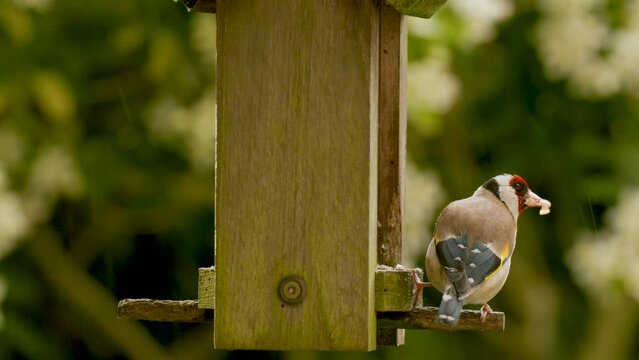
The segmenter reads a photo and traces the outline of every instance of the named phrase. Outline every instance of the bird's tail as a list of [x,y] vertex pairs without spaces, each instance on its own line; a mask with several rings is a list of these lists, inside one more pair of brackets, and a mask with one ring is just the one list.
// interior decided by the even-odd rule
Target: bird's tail
[[463,300],[458,297],[454,286],[449,286],[445,291],[443,295],[441,303],[439,309],[437,318],[437,322],[444,323],[449,325],[454,326],[458,323],[460,315],[463,305]]

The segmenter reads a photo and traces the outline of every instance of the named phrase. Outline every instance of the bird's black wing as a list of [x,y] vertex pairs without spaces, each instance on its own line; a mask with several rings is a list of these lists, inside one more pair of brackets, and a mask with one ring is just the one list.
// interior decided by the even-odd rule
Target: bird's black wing
[[472,287],[478,285],[487,279],[501,267],[503,260],[487,246],[479,241],[474,241],[470,249],[468,235],[464,235],[456,237],[451,237],[436,243],[436,250],[439,262],[442,264],[447,273],[449,279],[457,291],[457,296],[463,296]]

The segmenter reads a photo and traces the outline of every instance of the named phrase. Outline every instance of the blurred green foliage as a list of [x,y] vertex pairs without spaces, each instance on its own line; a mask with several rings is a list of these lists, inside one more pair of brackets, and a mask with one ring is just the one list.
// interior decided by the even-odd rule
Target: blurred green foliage
[[[0,0],[0,359],[217,358],[247,355],[211,351],[211,325],[137,323],[115,319],[115,298],[191,299],[196,296],[197,267],[211,265],[213,252],[213,126],[215,90],[215,16],[189,13],[171,1]],[[574,267],[570,250],[607,230],[611,210],[629,189],[639,187],[639,96],[629,76],[617,76],[616,81],[600,82],[598,72],[587,78],[578,71],[591,63],[562,67],[543,47],[560,37],[543,38],[545,22],[560,11],[607,19],[611,30],[623,28],[639,1],[591,0],[592,7],[550,5],[548,1],[482,0],[473,9],[468,2],[451,0],[432,20],[411,21],[409,41],[409,155],[416,167],[433,174],[436,181],[423,182],[427,194],[440,194],[431,214],[415,221],[427,232],[445,202],[469,195],[479,184],[497,173],[512,172],[525,176],[534,191],[553,202],[552,214],[543,218],[529,212],[520,220],[518,242],[509,282],[490,305],[508,314],[505,333],[455,333],[408,331],[406,346],[364,354],[326,353],[255,353],[250,355],[271,358],[307,359],[328,358],[409,358],[628,359],[639,357],[637,338],[638,307],[630,286],[602,277],[611,286],[599,288],[580,282],[589,266]],[[416,251],[405,260],[422,265],[428,237],[422,234]],[[612,60],[600,69],[629,71],[633,68]],[[600,58],[616,51],[595,47],[592,51]],[[437,292],[427,292],[428,304],[439,303]],[[621,275],[637,280],[637,273]]]
[[[16,247],[0,264],[0,274],[6,294],[2,302],[0,353],[12,358],[44,359],[85,358],[154,358],[172,354],[160,345],[192,330],[202,338],[200,349],[211,348],[207,333],[192,326],[180,325],[143,327],[115,319],[115,298],[142,297],[185,299],[195,297],[198,266],[211,266],[213,247],[213,174],[214,64],[214,15],[189,14],[171,1],[2,1],[0,5],[0,149],[0,168],[3,181],[0,198],[18,199],[9,230],[0,233],[1,248]],[[188,131],[204,121],[207,125],[205,142],[187,139]],[[22,229],[11,225],[24,218]],[[133,349],[137,340],[146,350]]]

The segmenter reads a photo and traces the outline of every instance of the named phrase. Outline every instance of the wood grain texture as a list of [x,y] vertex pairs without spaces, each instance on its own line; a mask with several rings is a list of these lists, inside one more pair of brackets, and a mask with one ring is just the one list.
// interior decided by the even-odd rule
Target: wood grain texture
[[[216,223],[216,288],[215,347],[227,349],[260,349],[371,350],[375,348],[374,273],[376,262],[377,176],[378,11],[374,0],[342,1],[235,0],[217,2],[218,83]],[[300,304],[288,305],[278,297],[279,281],[290,274],[305,281],[306,297]]]
[[446,0],[384,0],[402,14],[407,15],[423,18],[429,18],[442,7]]
[[[379,147],[378,170],[378,245],[377,249],[378,263],[383,265],[394,266],[401,263],[402,245],[402,233],[404,218],[404,184],[406,137],[406,78],[407,56],[407,29],[405,17],[390,6],[384,4],[380,6],[379,96]],[[404,345],[404,329],[377,329],[377,345],[392,346]]]
[[379,182],[378,193],[378,263],[382,265],[394,266],[401,263],[402,242],[405,184],[404,178],[406,151],[406,78],[407,54],[407,32],[405,18],[390,6],[383,5],[381,9],[380,18],[380,58],[379,87],[379,145],[378,178]]
[[501,312],[494,312],[488,315],[483,325],[480,320],[480,311],[476,310],[462,310],[458,324],[453,327],[436,321],[437,317],[438,308],[434,307],[420,307],[408,312],[382,312],[378,313],[378,326],[381,328],[393,328],[418,329],[441,330],[451,331],[472,330],[486,330],[503,331],[505,327],[505,315]]
[[141,320],[167,322],[194,322],[211,321],[213,318],[213,310],[200,309],[196,300],[164,300],[142,299],[125,299],[118,302],[117,310],[118,317]]
[[215,290],[216,278],[215,267],[210,267],[206,268],[199,268],[198,271],[199,274],[198,279],[198,307],[201,309],[214,309],[215,303]]

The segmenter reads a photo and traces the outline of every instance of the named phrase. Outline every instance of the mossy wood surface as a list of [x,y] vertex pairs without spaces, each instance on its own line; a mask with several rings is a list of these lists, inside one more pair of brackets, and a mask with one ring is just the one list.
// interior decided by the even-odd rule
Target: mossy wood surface
[[415,300],[416,296],[421,298],[421,294],[417,294],[412,272],[413,270],[417,272],[417,276],[421,281],[422,275],[421,269],[392,268],[383,266],[378,266],[375,277],[375,296],[376,300],[375,309],[379,312],[387,312],[408,311],[412,310],[416,303],[421,303]]
[[443,6],[446,0],[385,0],[385,2],[394,7],[398,11],[403,14],[423,18],[429,18]]
[[[342,1],[235,0],[217,2],[218,97],[216,216],[216,246],[215,347],[226,349],[262,349],[371,350],[375,348],[374,280],[377,222],[377,95],[379,9],[374,0]],[[305,282],[305,298],[298,304],[286,304],[278,295],[280,280],[293,274]]]
[[199,268],[198,271],[199,274],[198,279],[198,307],[201,309],[214,309],[215,303],[215,292],[216,276],[215,267],[211,267],[207,268]]

